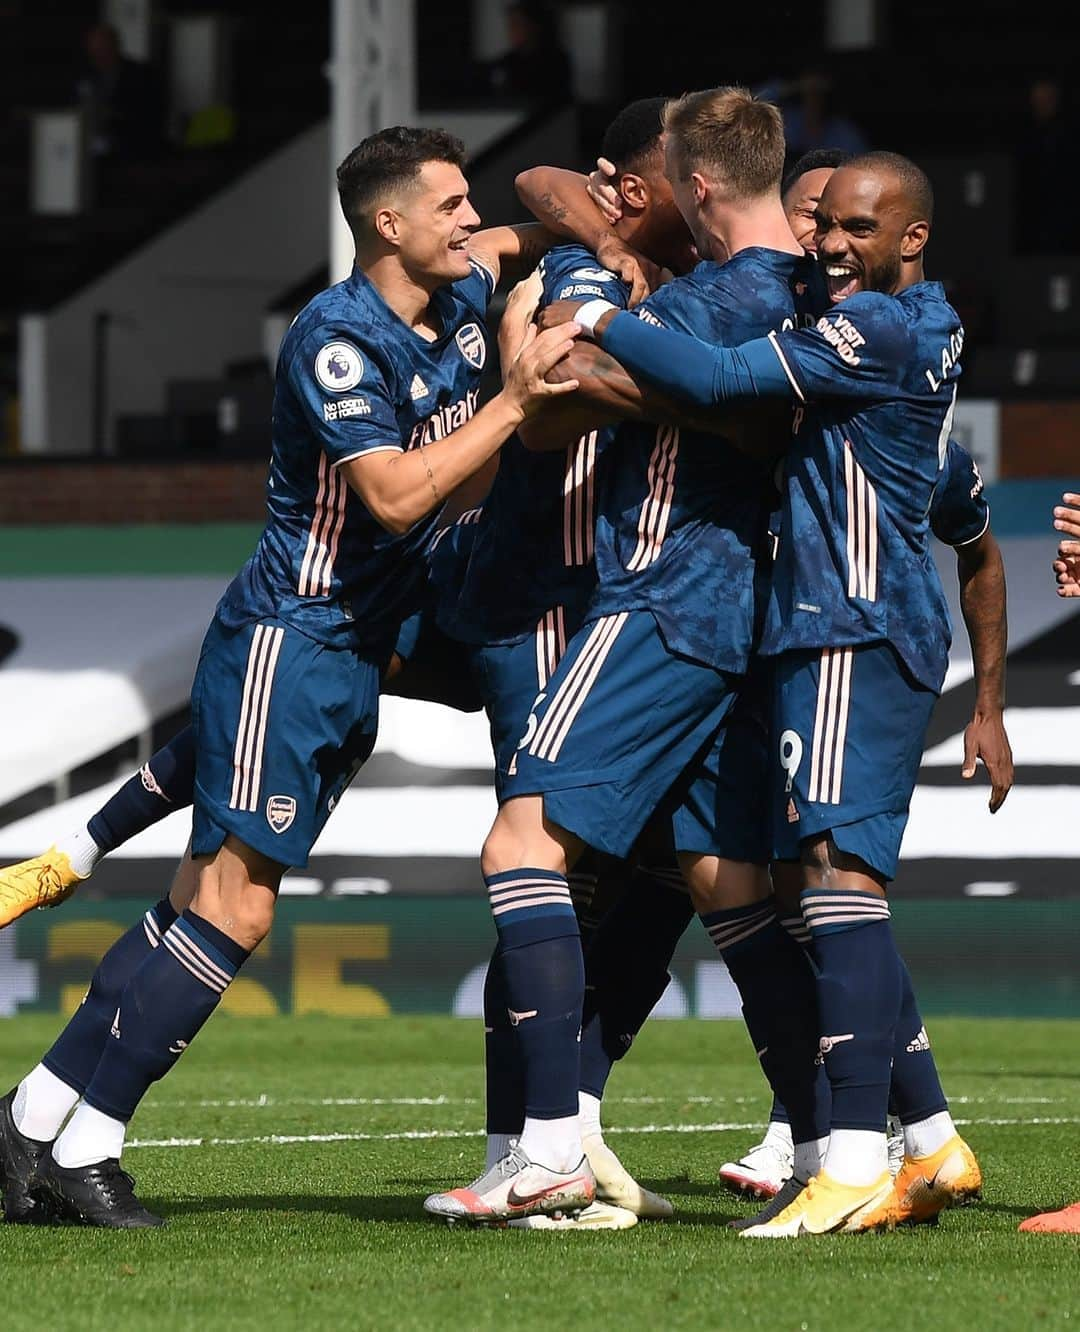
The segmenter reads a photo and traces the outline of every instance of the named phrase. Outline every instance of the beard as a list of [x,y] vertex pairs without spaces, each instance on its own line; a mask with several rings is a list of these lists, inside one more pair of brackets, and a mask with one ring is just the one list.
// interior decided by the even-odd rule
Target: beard
[[899,254],[894,254],[883,260],[867,272],[866,289],[888,293],[894,291],[898,286],[901,273],[901,262]]

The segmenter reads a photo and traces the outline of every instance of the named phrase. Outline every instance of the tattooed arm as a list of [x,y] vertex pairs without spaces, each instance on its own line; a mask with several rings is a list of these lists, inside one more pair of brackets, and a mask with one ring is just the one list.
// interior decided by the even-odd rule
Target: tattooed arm
[[515,225],[487,228],[474,234],[470,243],[470,254],[493,273],[497,283],[501,280],[513,283],[523,278],[534,269],[544,255],[560,238],[538,222]]
[[635,380],[617,361],[594,343],[576,340],[571,351],[547,373],[549,383],[578,380],[578,388],[520,427],[518,433],[526,447],[534,451],[553,451],[566,447],[588,431],[620,421],[641,420],[696,429],[710,434],[721,434],[744,451],[761,458],[775,458],[782,450],[790,431],[790,409],[779,414],[773,404],[750,409],[744,404],[722,410],[696,411]]
[[586,176],[560,168],[541,166],[517,175],[515,186],[522,203],[551,231],[560,237],[577,241],[595,254],[599,263],[617,274],[631,288],[630,307],[634,306],[661,283],[661,274],[657,266],[627,245],[606,221],[588,194]]

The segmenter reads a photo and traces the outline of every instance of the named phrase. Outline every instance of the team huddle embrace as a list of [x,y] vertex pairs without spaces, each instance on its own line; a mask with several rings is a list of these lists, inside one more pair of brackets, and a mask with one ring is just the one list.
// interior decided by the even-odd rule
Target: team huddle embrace
[[[665,989],[674,948],[697,916],[727,966],[775,1106],[763,1142],[719,1173],[763,1207],[732,1225],[746,1238],[807,1236],[923,1222],[980,1194],[981,1169],[953,1123],[908,972],[893,940],[888,899],[931,713],[945,677],[952,629],[930,537],[953,546],[975,671],[975,711],[965,734],[965,777],[986,765],[995,812],[1012,784],[1012,759],[1004,727],[1005,581],[976,466],[951,436],[964,331],[941,286],[923,276],[934,201],[919,166],[891,152],[810,154],[784,176],[785,136],[778,108],[736,87],[633,102],[609,126],[594,176],[538,166],[516,182],[537,223],[483,229],[469,201],[462,144],[442,132],[395,127],[366,138],[338,168],[339,199],[357,246],[352,276],[315,297],[288,329],[277,364],[267,522],[255,552],[220,599],[192,682],[191,723],[80,830],[39,857],[0,872],[0,924],[68,896],[103,854],[177,806],[193,805],[191,843],[169,892],[102,959],[84,1002],[44,1057],[0,1103],[0,1161],[7,1221],[157,1226],[120,1164],[126,1126],[152,1083],[167,1074],[270,928],[282,873],[305,864],[323,825],[375,743],[380,693],[398,691],[488,715],[499,809],[479,855],[495,929],[485,988],[487,1159],[478,1177],[422,1201],[432,1217],[490,1227],[619,1229],[672,1214],[669,1202],[639,1184],[605,1143],[600,1115],[606,1082]],[[480,401],[489,366],[488,307],[500,283],[514,284],[497,327],[501,387]]]

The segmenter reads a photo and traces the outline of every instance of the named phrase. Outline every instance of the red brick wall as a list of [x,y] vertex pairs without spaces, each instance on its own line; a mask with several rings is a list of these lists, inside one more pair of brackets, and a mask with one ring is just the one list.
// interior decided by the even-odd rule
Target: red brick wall
[[1056,402],[1005,402],[1001,407],[999,475],[1001,479],[1073,476],[1080,470],[1080,402],[1071,400]]
[[235,521],[262,521],[265,515],[266,460],[153,463],[124,461],[68,462],[21,461],[0,465],[0,526],[83,522],[88,524]]

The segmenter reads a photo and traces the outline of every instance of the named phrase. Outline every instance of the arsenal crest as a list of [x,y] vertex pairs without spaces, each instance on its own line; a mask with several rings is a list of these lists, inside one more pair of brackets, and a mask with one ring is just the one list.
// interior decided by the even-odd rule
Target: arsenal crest
[[298,806],[294,797],[281,795],[273,795],[268,798],[266,809],[266,816],[269,824],[274,832],[278,834],[283,833],[293,824]]

